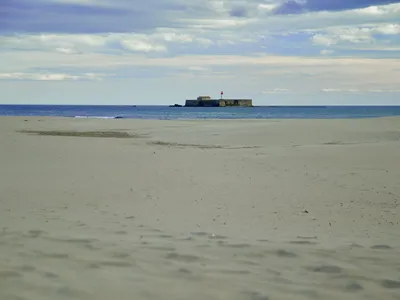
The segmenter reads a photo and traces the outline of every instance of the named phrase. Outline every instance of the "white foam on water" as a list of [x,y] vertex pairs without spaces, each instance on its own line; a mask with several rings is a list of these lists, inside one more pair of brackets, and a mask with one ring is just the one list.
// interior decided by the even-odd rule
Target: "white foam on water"
[[79,116],[74,116],[74,118],[88,118],[103,119],[115,119],[124,118],[120,116],[81,116],[77,115]]

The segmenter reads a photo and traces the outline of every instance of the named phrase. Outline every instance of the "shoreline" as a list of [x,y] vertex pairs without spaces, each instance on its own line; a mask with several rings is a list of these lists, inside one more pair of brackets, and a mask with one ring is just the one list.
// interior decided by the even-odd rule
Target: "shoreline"
[[338,117],[330,118],[310,118],[312,117],[300,118],[291,117],[285,118],[188,118],[166,119],[136,118],[126,117],[90,116],[50,116],[42,115],[38,116],[34,115],[0,115],[0,119],[3,118],[14,118],[37,119],[37,118],[44,119],[62,119],[85,120],[114,120],[118,121],[127,120],[154,121],[216,121],[261,121],[259,122],[268,121],[280,121],[287,120],[300,121],[302,120],[307,121],[317,120],[315,121],[344,120],[356,120],[391,119],[400,119],[400,115],[398,116],[381,116],[359,117],[337,118]]

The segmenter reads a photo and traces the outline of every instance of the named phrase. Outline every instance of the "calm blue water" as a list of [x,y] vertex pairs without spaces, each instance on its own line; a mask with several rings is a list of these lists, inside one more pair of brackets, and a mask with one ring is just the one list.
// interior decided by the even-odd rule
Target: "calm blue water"
[[166,119],[170,120],[177,119],[253,119],[276,118],[363,118],[393,116],[400,116],[400,106],[301,106],[286,106],[239,108],[207,108],[201,107],[197,108],[158,106],[107,106],[65,105],[0,105],[0,116],[48,116],[104,118],[128,118],[151,119]]

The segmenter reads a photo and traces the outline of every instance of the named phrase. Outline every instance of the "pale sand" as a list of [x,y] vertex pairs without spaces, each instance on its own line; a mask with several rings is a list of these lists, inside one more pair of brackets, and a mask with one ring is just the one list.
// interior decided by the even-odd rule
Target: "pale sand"
[[[170,121],[0,117],[0,300],[79,299],[85,300],[166,299],[288,300],[292,299],[400,299],[400,236],[399,213],[400,191],[400,118],[387,118],[352,120],[260,120]],[[70,131],[76,136],[69,136],[58,131]],[[54,131],[44,136],[39,131]]]

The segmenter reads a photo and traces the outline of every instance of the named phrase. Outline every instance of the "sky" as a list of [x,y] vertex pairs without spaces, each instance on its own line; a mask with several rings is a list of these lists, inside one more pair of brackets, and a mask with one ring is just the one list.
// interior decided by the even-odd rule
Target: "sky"
[[217,98],[223,90],[225,98],[252,98],[255,105],[400,105],[400,0],[145,0],[0,0],[0,104],[85,104],[136,105],[183,104],[185,99],[194,99],[202,94]]

